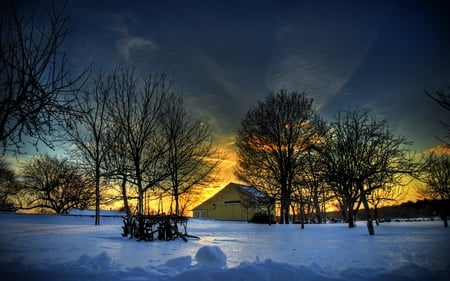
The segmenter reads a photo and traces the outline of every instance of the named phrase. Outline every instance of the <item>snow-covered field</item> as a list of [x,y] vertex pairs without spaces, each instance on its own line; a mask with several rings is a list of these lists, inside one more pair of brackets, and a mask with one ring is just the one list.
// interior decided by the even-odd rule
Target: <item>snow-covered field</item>
[[190,219],[188,225],[188,234],[197,235],[201,239],[191,239],[186,243],[180,239],[169,241],[140,242],[121,237],[122,218],[102,217],[100,226],[94,226],[92,217],[40,215],[0,214],[0,274],[2,280],[192,280],[395,280],[450,280],[450,229],[445,229],[440,221],[408,222],[395,222],[385,223],[375,228],[376,236],[369,236],[364,222],[359,222],[355,229],[348,229],[346,224],[308,225],[302,231],[299,225],[260,225],[241,222],[227,222]]

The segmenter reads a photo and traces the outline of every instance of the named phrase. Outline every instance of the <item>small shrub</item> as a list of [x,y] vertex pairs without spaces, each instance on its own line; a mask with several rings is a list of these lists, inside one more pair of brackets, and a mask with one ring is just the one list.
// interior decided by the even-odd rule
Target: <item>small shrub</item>
[[270,215],[265,212],[257,212],[250,218],[249,222],[254,223],[259,223],[263,224],[268,223],[275,223],[273,216],[268,216]]

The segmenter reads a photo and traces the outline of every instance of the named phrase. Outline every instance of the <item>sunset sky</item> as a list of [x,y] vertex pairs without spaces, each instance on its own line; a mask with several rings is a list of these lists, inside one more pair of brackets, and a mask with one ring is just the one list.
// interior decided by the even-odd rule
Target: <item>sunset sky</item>
[[[338,111],[357,107],[370,109],[373,114],[388,121],[393,132],[404,136],[414,142],[413,150],[424,151],[438,145],[437,136],[443,136],[447,133],[437,120],[449,120],[449,114],[424,94],[425,89],[432,92],[445,87],[450,81],[450,1],[201,1],[103,1],[80,0],[68,2],[68,10],[71,15],[68,25],[74,29],[64,45],[71,67],[75,73],[93,61],[93,70],[110,68],[119,63],[130,64],[150,72],[165,72],[174,79],[174,90],[186,97],[193,111],[211,118],[217,138],[223,149],[231,150],[236,130],[249,106],[266,97],[268,91],[283,88],[304,92],[315,99],[319,113],[326,119],[331,119]],[[37,1],[19,1],[20,11],[34,11],[40,17],[48,0]],[[34,149],[27,150],[35,154]]]

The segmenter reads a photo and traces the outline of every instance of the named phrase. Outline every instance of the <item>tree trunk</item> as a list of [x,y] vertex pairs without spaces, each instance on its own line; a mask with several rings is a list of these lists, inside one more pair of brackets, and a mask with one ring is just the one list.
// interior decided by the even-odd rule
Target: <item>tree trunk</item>
[[270,204],[267,208],[268,218],[268,222],[269,226],[271,226],[272,220],[271,206]]
[[367,219],[367,224],[369,235],[373,235],[375,234],[374,230],[373,221],[371,217],[369,205],[367,201],[366,194],[362,187],[361,189],[360,187],[361,195],[361,199],[363,204],[366,211]]
[[280,219],[279,223],[282,224],[289,224],[290,218],[289,213],[290,215],[290,202],[288,198],[287,197],[286,192],[282,192],[281,196],[280,205],[281,203],[280,210]]
[[179,215],[179,201],[178,203],[179,197],[177,190],[174,195],[175,205],[175,215]]
[[289,209],[290,204],[288,203],[286,203],[285,207],[284,218],[284,222],[285,224],[289,224],[290,222],[290,207]]
[[142,189],[143,188],[138,188],[138,215],[143,215],[143,206],[144,198],[143,200],[144,193]]
[[321,224],[323,219],[322,220],[322,215],[320,205],[317,194],[316,196],[313,196],[313,201],[316,215],[317,223]]
[[131,211],[129,205],[127,193],[126,186],[127,178],[125,174],[124,177],[122,181],[121,187],[122,191],[122,195],[124,206],[125,211],[127,215],[127,216],[131,214]]
[[304,208],[303,203],[300,203],[299,206],[299,213],[301,224],[301,229],[304,229],[304,217],[305,219]]
[[376,225],[379,226],[378,210],[377,205],[376,203],[374,206],[374,213],[375,219],[374,217]]
[[95,183],[95,206],[95,225],[100,225],[100,172],[98,167],[96,168]]
[[353,206],[352,207],[350,203],[350,206],[348,206],[347,214],[348,226],[350,228],[354,228],[355,226],[354,219],[355,221],[354,217]]
[[281,205],[280,209],[280,213],[279,222],[278,220],[279,224],[284,224],[284,217],[285,219],[284,213],[285,211]]
[[[442,218],[444,223],[444,227],[447,228],[448,228],[448,223],[447,208],[444,206],[442,209]],[[445,200],[444,203],[445,205]]]
[[341,212],[343,219],[343,221],[348,222],[349,219],[347,218],[349,217],[348,214],[347,207],[343,207],[341,208]]

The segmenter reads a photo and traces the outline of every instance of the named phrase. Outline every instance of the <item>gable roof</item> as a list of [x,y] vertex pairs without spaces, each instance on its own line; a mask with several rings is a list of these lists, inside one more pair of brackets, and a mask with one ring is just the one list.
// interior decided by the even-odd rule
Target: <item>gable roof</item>
[[252,186],[238,185],[238,186],[241,190],[242,191],[248,193],[248,194],[258,198],[265,198],[267,197],[266,194],[260,191],[254,187]]
[[221,194],[226,192],[230,189],[234,189],[238,191],[239,192],[246,194],[254,198],[258,198],[261,199],[266,197],[266,195],[262,192],[261,192],[254,187],[231,182],[228,184],[219,191],[192,209],[196,209],[201,206],[210,201],[215,201],[219,196],[220,198]]

